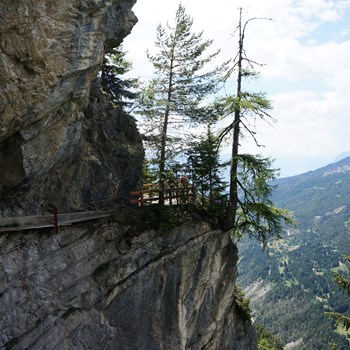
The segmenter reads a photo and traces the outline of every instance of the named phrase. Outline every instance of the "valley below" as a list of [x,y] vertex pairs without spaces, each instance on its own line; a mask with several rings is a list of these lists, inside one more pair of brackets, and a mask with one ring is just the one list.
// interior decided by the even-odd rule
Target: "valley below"
[[349,270],[344,258],[350,254],[350,157],[336,163],[320,169],[297,176],[277,180],[277,187],[274,197],[275,205],[292,211],[297,222],[296,226],[288,228],[282,238],[272,242],[264,250],[257,241],[244,241],[239,244],[240,259],[239,264],[239,282],[244,288],[251,301],[255,323],[264,325],[272,334],[279,336],[285,345],[285,349],[319,350],[328,349],[332,343],[336,343],[337,349],[344,350],[349,348],[350,334],[334,325],[334,321],[324,313],[328,311],[344,313],[349,312],[349,298],[332,279],[332,271],[349,275]]

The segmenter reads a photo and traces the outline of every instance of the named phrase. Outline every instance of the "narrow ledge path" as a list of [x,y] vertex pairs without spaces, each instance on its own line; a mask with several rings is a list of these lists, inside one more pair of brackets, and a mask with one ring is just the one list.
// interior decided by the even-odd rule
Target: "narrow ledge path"
[[[37,229],[50,228],[55,228],[55,218],[54,214],[50,215],[40,215],[17,217],[12,217],[0,218],[0,232],[6,232],[21,231]],[[114,210],[102,210],[70,213],[62,214],[57,214],[57,226],[67,226],[75,223],[82,222],[104,218],[107,218],[113,214]]]

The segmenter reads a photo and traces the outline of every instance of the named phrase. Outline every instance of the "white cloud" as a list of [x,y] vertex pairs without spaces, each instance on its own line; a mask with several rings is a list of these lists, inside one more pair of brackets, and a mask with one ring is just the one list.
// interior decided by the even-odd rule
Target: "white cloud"
[[[264,124],[257,125],[259,130],[258,139],[266,145],[264,153],[278,159],[311,159],[315,158],[332,160],[340,153],[350,150],[350,123],[348,123],[350,107],[350,40],[349,36],[350,8],[350,0],[271,0],[267,1],[253,0],[236,1],[228,0],[218,0],[214,3],[200,0],[182,0],[189,14],[194,17],[194,30],[199,31],[204,29],[204,38],[214,38],[214,45],[222,50],[222,59],[234,56],[237,46],[237,38],[232,37],[238,20],[238,6],[244,6],[243,15],[245,19],[253,17],[272,17],[274,21],[255,20],[250,23],[247,29],[245,47],[249,58],[267,64],[260,68],[262,78],[257,86],[273,100],[274,110],[272,114],[279,122],[272,127]],[[145,53],[147,48],[152,49],[155,36],[156,26],[160,23],[173,22],[178,2],[159,0],[138,1],[134,9],[139,21],[131,35],[125,39],[125,47],[130,53],[137,75],[144,77],[151,77],[152,67],[147,61]],[[253,151],[253,146],[251,144],[244,146]],[[262,148],[254,151],[261,152]]]

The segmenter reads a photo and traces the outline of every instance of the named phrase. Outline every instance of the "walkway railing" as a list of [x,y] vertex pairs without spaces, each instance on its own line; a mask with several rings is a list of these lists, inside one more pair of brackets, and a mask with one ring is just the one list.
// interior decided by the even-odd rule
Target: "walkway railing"
[[[34,229],[51,228],[57,233],[60,226],[70,225],[74,223],[103,218],[110,217],[117,208],[110,204],[102,209],[87,210],[76,212],[64,212],[54,207],[52,214],[43,214],[41,215],[37,213],[33,215],[22,213],[17,216],[7,217],[0,217],[0,233],[14,231],[22,231]],[[164,199],[164,204],[169,206],[182,204],[195,203],[195,188],[186,182],[181,182],[177,185],[169,185],[165,188]],[[142,207],[154,204],[159,204],[160,194],[160,190],[158,184],[144,184],[142,190],[130,192],[130,203],[138,207]],[[99,203],[95,201],[93,204]]]
[[[165,188],[164,193],[164,200],[165,204],[170,206],[188,203],[193,203],[195,200],[195,190],[193,186],[187,185],[181,185],[179,186],[169,186]],[[130,192],[130,197],[137,197],[130,200],[131,204],[135,204],[141,207],[154,204],[159,204],[160,194],[160,190],[158,184],[144,184],[142,190],[138,191],[134,191]]]

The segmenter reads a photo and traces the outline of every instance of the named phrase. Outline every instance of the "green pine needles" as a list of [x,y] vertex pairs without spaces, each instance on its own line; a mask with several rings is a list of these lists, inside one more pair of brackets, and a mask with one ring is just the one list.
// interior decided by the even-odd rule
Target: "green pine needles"
[[237,156],[234,161],[237,162],[237,205],[236,220],[234,224],[234,238],[240,238],[247,234],[255,237],[260,241],[265,242],[272,237],[279,238],[283,232],[284,228],[283,222],[293,225],[293,220],[290,215],[289,211],[275,207],[270,198],[274,188],[270,182],[275,179],[277,175],[277,170],[272,168],[270,159],[259,155],[242,154]]

